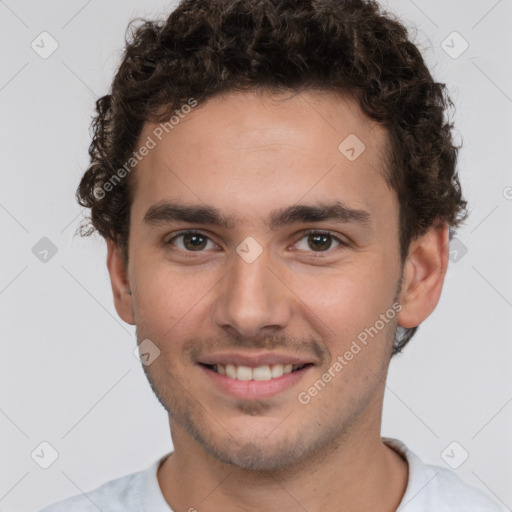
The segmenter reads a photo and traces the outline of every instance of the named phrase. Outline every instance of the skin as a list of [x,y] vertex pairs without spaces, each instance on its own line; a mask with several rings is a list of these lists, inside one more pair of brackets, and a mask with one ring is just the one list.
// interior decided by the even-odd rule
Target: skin
[[[382,158],[388,141],[385,129],[365,117],[353,100],[330,93],[273,94],[257,91],[219,95],[189,112],[137,166],[135,192],[131,212],[128,266],[123,265],[119,247],[109,239],[107,260],[116,309],[125,322],[136,325],[138,342],[149,338],[162,352],[145,370],[155,393],[168,412],[174,451],[158,469],[158,480],[164,496],[173,510],[224,511],[395,511],[407,487],[408,469],[406,461],[382,441],[380,434],[384,389],[396,327],[415,327],[429,316],[438,303],[447,267],[448,225],[439,225],[411,243],[403,268],[399,256],[399,212],[396,194],[384,181]],[[193,356],[231,350],[264,350],[300,355],[316,363],[297,384],[275,396],[261,400],[234,399],[213,385]],[[333,221],[297,223],[271,231],[264,225],[270,211],[296,204],[337,201],[372,214],[371,227]],[[188,204],[211,205],[235,219],[231,229],[178,222],[149,225],[142,219],[149,208],[162,200],[179,200]],[[311,387],[367,326],[371,326],[397,301],[402,308],[306,406],[298,402],[297,394]],[[365,151],[352,163],[337,148],[349,134],[354,134],[367,145]],[[235,250],[248,235],[256,239],[264,252],[249,264]],[[327,237],[326,252],[301,231],[308,229],[327,231],[347,242],[344,246]],[[193,228],[207,237],[198,250],[176,232]],[[146,123],[140,137],[141,144],[157,125]]]

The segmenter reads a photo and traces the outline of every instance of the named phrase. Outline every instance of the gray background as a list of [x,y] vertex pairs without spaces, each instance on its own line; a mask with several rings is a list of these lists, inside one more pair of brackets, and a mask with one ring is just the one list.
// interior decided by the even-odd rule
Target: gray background
[[[73,197],[80,177],[88,163],[89,125],[96,97],[106,93],[122,50],[126,25],[135,16],[151,16],[170,12],[173,3],[157,0],[106,0],[30,1],[0,0],[0,232],[0,313],[1,345],[0,368],[0,511],[33,511],[55,500],[89,490],[110,479],[147,467],[171,448],[166,414],[153,396],[133,349],[135,344],[134,328],[121,321],[115,312],[105,261],[105,243],[99,238],[82,239],[73,236],[82,215]],[[511,380],[512,254],[512,175],[510,169],[512,86],[510,62],[512,7],[510,0],[454,1],[399,0],[386,4],[409,25],[437,80],[447,84],[457,107],[455,120],[464,144],[459,163],[463,189],[472,209],[468,223],[458,234],[439,307],[423,325],[404,353],[392,361],[384,405],[383,435],[402,439],[427,463],[444,466],[460,464],[466,450],[470,456],[456,471],[459,476],[508,507],[512,507],[512,384]],[[39,52],[51,50],[52,41],[42,33],[46,30],[59,45],[53,54],[43,59],[31,46],[33,40]],[[60,455],[46,470],[38,465],[51,462],[51,449],[39,446],[46,440]],[[48,245],[47,237],[57,249],[56,254],[42,252]],[[469,48],[455,59],[466,40]]]

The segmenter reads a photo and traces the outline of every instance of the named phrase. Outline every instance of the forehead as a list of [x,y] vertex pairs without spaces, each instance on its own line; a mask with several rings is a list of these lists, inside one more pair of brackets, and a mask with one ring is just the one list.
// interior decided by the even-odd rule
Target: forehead
[[227,214],[232,211],[249,218],[304,200],[308,203],[341,201],[354,209],[373,210],[379,205],[389,208],[395,200],[384,179],[384,159],[387,147],[387,134],[381,126],[364,116],[356,102],[350,98],[323,92],[312,92],[271,94],[254,92],[233,92],[213,97],[204,104],[177,112],[172,124],[146,123],[139,139],[139,146],[151,138],[153,147],[137,166],[133,211],[141,219],[151,206],[168,200],[215,205]]

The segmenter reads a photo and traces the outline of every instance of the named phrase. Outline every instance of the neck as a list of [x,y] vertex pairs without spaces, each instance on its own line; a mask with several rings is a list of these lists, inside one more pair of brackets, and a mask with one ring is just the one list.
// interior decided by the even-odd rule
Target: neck
[[170,422],[175,451],[162,464],[158,471],[158,478],[164,497],[174,510],[199,510],[203,512],[233,512],[242,510],[278,510],[282,512],[303,511],[314,512],[345,511],[391,512],[396,510],[407,487],[408,473],[408,463],[395,451],[383,443],[378,428],[367,431],[358,430],[358,436],[346,435],[297,465],[270,472],[248,470],[224,463],[208,453],[178,424]]

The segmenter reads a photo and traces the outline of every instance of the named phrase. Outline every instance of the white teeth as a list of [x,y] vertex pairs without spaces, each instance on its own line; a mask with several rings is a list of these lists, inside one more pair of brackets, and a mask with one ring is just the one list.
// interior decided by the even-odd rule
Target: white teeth
[[253,368],[248,366],[228,364],[224,365],[220,364],[215,364],[213,370],[220,374],[235,379],[244,381],[251,380],[265,381],[274,378],[278,378],[285,374],[291,373],[294,370],[301,367],[303,365],[296,365],[288,364],[284,365],[280,364],[270,365],[264,365]]
[[236,379],[237,377],[236,367],[235,366],[231,364],[227,364],[226,367],[226,374],[228,377]]
[[[272,378],[276,378],[281,377],[284,373],[284,366],[282,365],[273,365],[272,368],[271,372],[271,376]],[[285,365],[288,366],[290,365]]]
[[251,380],[253,375],[252,376],[252,371],[250,367],[240,365],[240,366],[237,367],[236,372],[236,376],[237,380]]
[[254,380],[258,380],[262,381],[266,380],[270,380],[272,377],[270,366],[266,365],[267,366],[262,366],[252,369],[252,379]]

